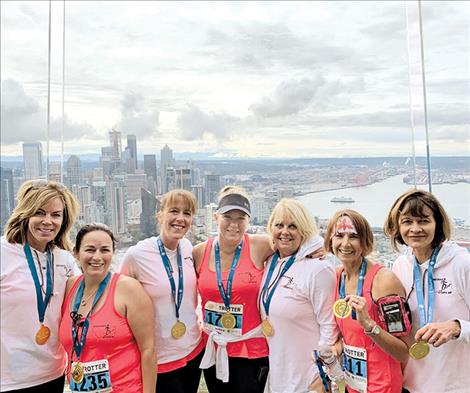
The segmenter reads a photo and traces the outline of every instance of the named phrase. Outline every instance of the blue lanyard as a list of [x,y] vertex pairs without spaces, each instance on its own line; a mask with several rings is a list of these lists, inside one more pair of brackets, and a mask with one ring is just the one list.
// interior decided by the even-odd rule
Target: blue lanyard
[[85,320],[83,323],[82,334],[81,332],[80,340],[78,340],[78,332],[76,327],[76,323],[79,317],[78,315],[78,311],[83,295],[85,286],[84,277],[82,280],[77,291],[72,313],[70,314],[77,316],[77,320],[72,320],[72,337],[73,347],[76,354],[79,360],[84,346],[86,341],[86,338],[89,326],[89,319],[92,311],[101,297],[109,281],[111,276],[109,271],[106,276],[101,283],[96,294],[91,308],[87,315]]
[[173,299],[175,304],[175,314],[177,319],[179,319],[179,311],[182,301],[184,287],[183,278],[183,267],[181,254],[180,250],[180,246],[178,243],[177,254],[178,280],[178,292],[176,296],[176,290],[175,281],[173,276],[169,258],[168,257],[161,239],[159,235],[157,238],[157,243],[162,261],[164,266],[170,283],[172,294]]
[[271,301],[275,291],[281,279],[284,275],[289,269],[295,261],[296,254],[293,254],[288,260],[282,269],[279,275],[276,279],[272,286],[271,290],[269,290],[269,286],[279,255],[278,253],[275,253],[271,261],[266,280],[262,289],[261,293],[261,297],[264,309],[267,316],[269,315],[269,310]]
[[32,254],[30,245],[26,242],[24,245],[24,250],[28,264],[34,283],[36,291],[37,306],[39,321],[42,325],[45,317],[45,312],[51,298],[53,290],[53,277],[52,254],[51,250],[47,247],[47,254],[46,277],[46,289],[44,299],[41,292],[41,286],[37,272]]
[[433,318],[433,312],[435,296],[435,293],[433,277],[433,269],[435,265],[440,248],[438,247],[433,250],[430,260],[428,271],[428,306],[427,319],[426,316],[424,301],[424,289],[421,280],[421,276],[418,262],[415,255],[414,262],[414,268],[413,273],[414,281],[414,285],[416,289],[418,305],[419,317],[420,323],[420,327],[422,327],[428,323],[432,322]]
[[[363,289],[363,285],[366,271],[367,263],[366,259],[363,256],[362,259],[359,275],[356,294],[358,295],[356,296],[362,296]],[[342,300],[345,296],[345,272],[343,269],[341,276],[339,287],[339,291],[340,297]],[[356,319],[356,314],[355,310],[352,310],[352,319]]]
[[221,265],[220,252],[219,245],[217,240],[214,241],[215,265],[216,269],[217,281],[219,292],[227,310],[230,306],[232,291],[232,285],[234,273],[239,261],[243,244],[243,239],[236,249],[230,270],[228,279],[227,284],[227,290],[225,291],[222,280]]
[[325,391],[325,392],[329,392],[328,379],[326,374],[323,368],[323,366],[318,354],[318,352],[319,351],[315,350],[313,351],[316,364],[318,368],[319,372]]

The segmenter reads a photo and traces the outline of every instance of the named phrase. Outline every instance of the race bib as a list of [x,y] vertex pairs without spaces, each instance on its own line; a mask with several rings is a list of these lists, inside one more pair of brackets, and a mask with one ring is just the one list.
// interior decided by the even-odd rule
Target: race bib
[[[223,303],[217,303],[209,301],[205,303],[204,312],[204,325],[210,332],[215,331],[220,333],[224,332],[228,332],[234,335],[238,336],[242,336],[243,316],[243,305],[239,304],[231,304],[228,310]],[[229,329],[225,328],[223,324],[224,316],[228,311],[235,319],[235,323],[234,327]]]
[[347,345],[344,345],[344,364],[345,380],[347,385],[352,388],[362,393],[365,393],[367,390],[367,353],[365,349],[351,346]]
[[[70,388],[72,392],[82,392],[97,393],[112,392],[112,387],[109,369],[108,360],[104,359],[103,360],[93,361],[94,362],[81,363],[84,373],[83,379],[80,383],[76,383],[71,377],[70,381]],[[71,370],[73,370],[76,364],[74,361],[72,364]]]

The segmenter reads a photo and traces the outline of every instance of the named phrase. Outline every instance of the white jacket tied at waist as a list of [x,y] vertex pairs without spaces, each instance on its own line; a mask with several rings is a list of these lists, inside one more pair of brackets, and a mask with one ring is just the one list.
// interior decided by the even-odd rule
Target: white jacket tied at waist
[[[227,348],[226,347],[228,343],[231,343],[243,341],[254,338],[263,337],[261,325],[258,325],[257,327],[244,334],[241,336],[236,336],[226,332],[222,333],[214,331],[210,332],[206,331],[209,335],[205,350],[205,353],[201,362],[200,367],[202,369],[206,369],[216,364],[216,377],[224,382],[228,382],[229,378],[229,369]],[[216,350],[214,343],[218,345]]]

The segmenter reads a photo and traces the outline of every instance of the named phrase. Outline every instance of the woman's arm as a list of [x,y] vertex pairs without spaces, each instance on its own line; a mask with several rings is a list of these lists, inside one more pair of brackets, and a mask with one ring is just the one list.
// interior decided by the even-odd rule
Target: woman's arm
[[250,234],[249,237],[251,258],[258,269],[264,268],[264,263],[274,252],[273,244],[270,237],[267,235],[254,235]]
[[207,241],[205,241],[205,242],[197,244],[197,245],[193,247],[192,254],[195,270],[197,275],[199,274],[200,266],[201,266],[205,248],[207,243]]
[[120,276],[116,289],[116,296],[118,296],[118,302],[123,302],[125,306],[125,314],[130,327],[137,344],[140,352],[141,362],[143,393],[154,393],[156,388],[156,381],[157,377],[156,366],[155,341],[154,328],[154,308],[151,300],[139,282],[132,278],[124,276]]
[[[403,363],[407,361],[409,356],[408,349],[413,340],[409,335],[402,338],[394,336],[380,327],[380,334],[368,336],[381,348],[386,352],[399,361]],[[375,300],[385,296],[394,295],[405,296],[405,292],[401,283],[394,273],[389,270],[384,268],[379,270],[374,279],[372,289],[372,295]],[[349,302],[352,308],[356,310],[358,323],[363,327],[365,331],[371,331],[377,323],[370,316],[368,312],[368,306],[364,297],[352,295],[348,295],[345,299]]]

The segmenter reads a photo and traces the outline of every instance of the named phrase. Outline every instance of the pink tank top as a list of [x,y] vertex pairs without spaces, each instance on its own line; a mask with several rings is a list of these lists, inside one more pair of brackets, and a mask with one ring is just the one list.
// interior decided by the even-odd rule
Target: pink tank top
[[[352,319],[352,314],[343,319],[335,318],[338,326],[341,332],[345,346],[345,353],[347,353],[346,346],[352,346],[366,351],[366,363],[361,357],[356,355],[357,351],[352,350],[350,358],[346,358],[345,366],[351,370],[360,379],[366,375],[368,393],[401,393],[403,376],[399,362],[385,352],[369,337],[364,333],[364,329],[357,321]],[[377,304],[373,301],[371,291],[374,278],[377,273],[383,266],[376,264],[368,267],[363,286],[363,296],[367,300],[369,316],[383,329],[384,327],[380,321],[378,314],[378,309]],[[339,285],[343,268],[337,274],[336,296],[335,300],[339,299]],[[353,393],[359,392],[348,385],[348,392]]]
[[[115,273],[112,277],[108,293],[105,301],[99,309],[89,317],[90,323],[84,347],[80,359],[81,363],[104,359],[108,359],[110,377],[114,393],[137,392],[142,392],[142,384],[140,360],[140,352],[126,318],[119,315],[114,306],[114,296],[119,274]],[[73,306],[71,302],[78,286],[83,279],[83,274],[76,281],[67,296],[62,306],[62,317],[59,334],[61,342],[69,356],[72,354],[72,336],[70,311]],[[70,362],[66,373],[69,379]],[[76,354],[72,359],[76,362]]]
[[[232,288],[231,305],[243,305],[243,320],[241,333],[244,334],[257,327],[261,322],[257,301],[264,270],[256,267],[251,259],[250,252],[249,236],[245,233],[240,259],[233,278]],[[205,248],[203,258],[198,274],[198,289],[201,296],[203,317],[204,319],[206,303],[209,301],[224,304],[218,289],[216,272],[209,270],[209,264],[213,242],[213,239],[209,239]],[[229,357],[238,357],[254,359],[268,356],[268,347],[265,338],[253,338],[246,340],[227,344],[227,350]],[[226,289],[229,270],[222,272],[222,280]],[[204,343],[207,343],[207,333],[203,332]]]

